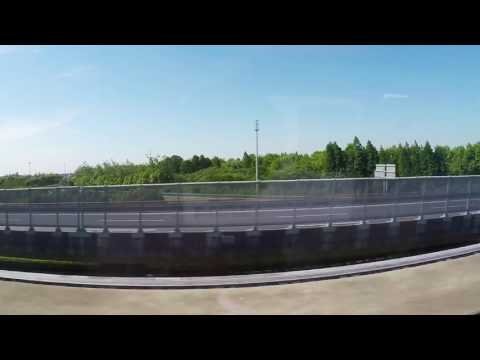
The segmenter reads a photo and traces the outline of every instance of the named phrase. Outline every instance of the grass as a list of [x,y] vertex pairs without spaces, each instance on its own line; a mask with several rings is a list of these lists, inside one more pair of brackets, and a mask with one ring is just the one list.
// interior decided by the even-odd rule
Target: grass
[[52,260],[46,259],[26,258],[14,257],[0,256],[0,263],[21,264],[42,265],[65,266],[90,266],[94,265],[93,263],[83,262],[64,260]]

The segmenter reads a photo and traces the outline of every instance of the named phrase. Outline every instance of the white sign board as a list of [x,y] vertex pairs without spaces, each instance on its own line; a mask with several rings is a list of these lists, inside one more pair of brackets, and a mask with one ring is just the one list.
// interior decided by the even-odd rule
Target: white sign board
[[392,178],[396,177],[396,169],[395,164],[377,164],[376,167],[374,175],[375,178]]

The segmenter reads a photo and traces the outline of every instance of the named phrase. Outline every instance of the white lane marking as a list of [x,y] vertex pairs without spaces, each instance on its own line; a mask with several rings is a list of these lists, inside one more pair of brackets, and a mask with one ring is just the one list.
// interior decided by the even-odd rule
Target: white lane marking
[[[119,212],[107,211],[108,216],[114,216],[133,215],[138,215],[138,212]],[[176,213],[175,211],[169,212],[153,212],[143,211],[142,214],[145,215],[175,215]],[[100,212],[92,213],[84,213],[84,215],[93,216],[101,214],[104,214],[104,211],[98,211]],[[196,212],[191,212],[194,213],[198,213]]]
[[[435,207],[430,206],[430,207],[427,208],[433,209],[437,209],[437,208],[441,209],[445,209],[447,207],[445,206],[433,206]],[[459,208],[464,207],[466,206],[460,205],[448,205],[448,208]]]
[[[134,220],[126,219],[117,220],[113,219],[108,219],[107,222],[139,222],[139,220],[137,219]],[[142,223],[145,222],[161,222],[166,221],[163,219],[147,220],[143,219],[142,218]],[[102,222],[102,224],[104,220],[103,219],[101,220],[97,220],[97,222]]]
[[[395,206],[420,205],[422,202],[411,202],[409,203],[399,203],[377,204],[355,205],[318,207],[302,208],[297,208],[296,211],[323,210],[342,209],[367,207],[382,207]],[[251,213],[256,211],[252,209],[250,210],[234,210],[228,211],[219,209],[218,214],[245,213]],[[176,211],[166,212],[147,212],[144,212],[144,216],[153,215],[163,215],[172,216],[176,214]],[[258,212],[281,212],[294,211],[294,208],[288,208],[284,209],[258,209]],[[215,214],[215,211],[180,211],[180,213],[185,215],[190,214]],[[127,212],[123,213],[107,212],[111,216],[138,215],[138,212]],[[58,214],[56,213],[39,213],[41,214],[34,213],[33,216],[50,216]],[[103,213],[103,211],[92,213],[84,213],[84,216],[97,216]],[[426,204],[445,203],[447,200],[436,200],[438,201],[423,202]],[[69,213],[59,212],[59,215],[64,216],[76,216],[78,213]],[[10,216],[25,216],[29,214],[19,214],[11,213]],[[449,202],[455,202],[466,201],[466,199],[461,200],[450,200]],[[439,209],[444,207],[435,207]]]
[[338,213],[334,214],[315,214],[299,215],[293,216],[295,215],[281,215],[275,216],[281,218],[305,217],[313,217],[324,216],[328,216],[332,215],[333,216],[337,216],[348,215],[348,213]]
[[[393,203],[389,203],[387,204],[378,204],[356,205],[335,206],[317,207],[296,208],[296,211],[300,211],[334,209],[342,209],[368,207],[383,207],[396,205]],[[255,209],[250,209],[248,210],[219,210],[217,214],[242,213],[248,213],[255,212]],[[285,208],[283,209],[258,209],[258,212],[279,212],[294,211],[295,208]],[[177,211],[165,212],[149,212],[147,211],[142,213],[145,215],[175,215]],[[215,211],[180,211],[181,214],[215,214]],[[113,212],[107,212],[108,214],[113,215],[119,216],[126,215],[138,215],[138,212],[123,212],[119,213]],[[414,202],[412,203],[397,203],[396,206],[411,205],[418,205],[422,203],[418,202]],[[103,213],[103,210],[95,213],[84,213],[84,215],[92,216],[97,215]],[[444,200],[438,201],[424,202],[424,204],[442,203],[446,202]],[[56,213],[48,214],[43,213],[37,215],[56,215]],[[71,215],[75,215],[77,214],[63,213],[62,212],[60,214]]]
[[[33,216],[54,216],[57,214],[55,213],[50,213],[52,214],[46,213],[37,213],[33,212],[32,215]],[[28,212],[24,212],[26,213],[9,213],[9,217],[14,216],[28,216]],[[77,213],[59,213],[60,216],[77,216]],[[100,214],[102,213],[97,213],[97,215]],[[4,212],[3,215],[5,214]]]

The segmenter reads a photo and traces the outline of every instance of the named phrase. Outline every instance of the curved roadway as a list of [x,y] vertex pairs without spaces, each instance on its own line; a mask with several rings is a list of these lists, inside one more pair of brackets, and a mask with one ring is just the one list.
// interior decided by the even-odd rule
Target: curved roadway
[[[300,227],[310,227],[340,224],[352,224],[365,222],[389,222],[393,220],[417,220],[421,218],[434,218],[480,212],[480,198],[469,199],[462,197],[451,198],[447,200],[443,197],[422,200],[415,198],[400,199],[396,202],[388,201],[374,201],[364,204],[358,201],[329,203],[324,201],[305,200],[267,201],[237,201],[183,202],[176,205],[169,205],[154,203],[128,203],[110,204],[105,209],[102,203],[94,203],[84,204],[80,207],[74,204],[62,204],[57,208],[56,204],[9,205],[8,213],[8,224],[13,227],[30,225],[30,220],[33,227],[55,227],[57,223],[61,227],[70,228],[83,227],[100,229],[106,227],[113,229],[136,229],[141,226],[152,231],[170,231],[176,228],[187,230],[211,229],[217,227],[221,230],[245,230],[253,227],[284,228],[294,224]],[[0,210],[0,226],[5,225],[7,221],[6,210]]]

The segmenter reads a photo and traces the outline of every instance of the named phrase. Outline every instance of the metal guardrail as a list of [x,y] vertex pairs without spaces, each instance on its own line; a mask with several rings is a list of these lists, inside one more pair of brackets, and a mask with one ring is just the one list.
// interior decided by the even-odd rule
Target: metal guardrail
[[71,186],[11,189],[0,189],[0,226],[27,226],[31,229],[37,227],[116,228],[156,228],[180,230],[185,227],[218,229],[222,227],[249,226],[256,228],[263,225],[297,227],[311,225],[330,225],[334,223],[363,223],[388,219],[395,221],[404,218],[420,219],[430,216],[447,216],[480,212],[480,175],[462,176],[392,178],[350,178],[220,182],[153,184],[101,186]]

